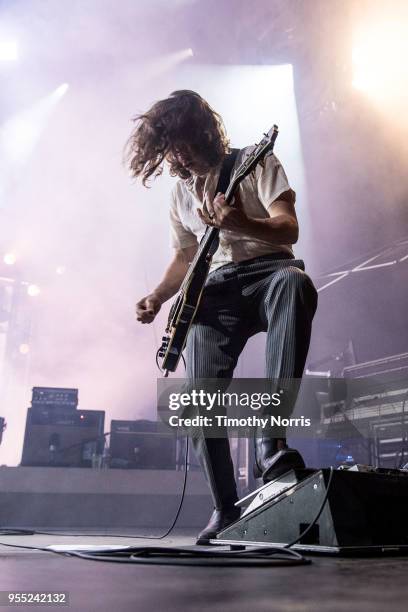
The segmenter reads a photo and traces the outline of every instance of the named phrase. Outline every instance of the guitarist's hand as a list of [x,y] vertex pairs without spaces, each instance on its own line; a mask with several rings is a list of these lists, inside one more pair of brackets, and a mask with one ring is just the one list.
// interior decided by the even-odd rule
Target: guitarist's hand
[[199,209],[197,211],[201,220],[207,225],[221,229],[223,229],[242,232],[246,227],[248,225],[249,219],[242,209],[240,200],[238,196],[235,197],[232,205],[226,202],[224,194],[218,193],[212,204],[208,204],[208,214]]
[[151,323],[154,319],[160,309],[162,304],[158,297],[153,294],[150,294],[139,301],[136,305],[136,319],[142,323]]

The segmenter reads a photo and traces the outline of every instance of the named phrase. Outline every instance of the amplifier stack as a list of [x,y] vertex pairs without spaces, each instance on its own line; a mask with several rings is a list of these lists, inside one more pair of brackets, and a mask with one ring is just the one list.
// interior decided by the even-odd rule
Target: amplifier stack
[[44,387],[35,387],[33,391],[31,408],[28,408],[21,465],[26,466],[91,467],[95,456],[102,455],[104,446],[104,411],[78,410],[78,389],[63,389]]

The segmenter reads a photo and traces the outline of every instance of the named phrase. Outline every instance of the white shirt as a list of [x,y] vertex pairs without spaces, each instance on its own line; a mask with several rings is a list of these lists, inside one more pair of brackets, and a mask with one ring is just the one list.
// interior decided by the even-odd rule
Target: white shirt
[[[213,201],[220,171],[220,167],[203,177],[193,176],[186,180],[180,179],[173,188],[170,209],[171,245],[177,249],[193,246],[199,243],[207,227],[201,220],[197,212],[197,208],[206,210],[206,202]],[[266,156],[263,163],[258,164],[254,171],[244,178],[238,188],[243,210],[250,218],[269,218],[269,211],[282,193],[290,190],[295,201],[295,193],[290,187],[284,169],[273,153]],[[211,271],[227,263],[238,262],[260,256],[281,252],[287,252],[289,257],[293,256],[292,245],[277,245],[229,230],[220,230],[220,246],[212,258]],[[239,151],[234,167],[234,171],[240,165],[245,157],[252,151],[254,147],[247,147]]]

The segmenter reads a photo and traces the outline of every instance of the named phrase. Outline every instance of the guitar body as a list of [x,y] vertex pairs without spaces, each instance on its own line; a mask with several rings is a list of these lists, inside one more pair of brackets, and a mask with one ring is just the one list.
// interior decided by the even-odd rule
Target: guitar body
[[[162,363],[157,365],[164,371],[166,376],[171,372],[175,371],[182,355],[190,328],[194,320],[211,263],[211,259],[218,247],[219,241],[219,229],[214,227],[208,227],[201,241],[196,254],[190,266],[177,297],[170,310],[167,326],[163,337],[161,346],[157,353],[157,359],[162,358]],[[234,193],[239,184],[273,148],[278,133],[278,129],[275,124],[270,131],[236,170],[225,194],[226,201],[230,203]]]
[[206,258],[197,266],[186,288],[181,291],[172,306],[170,311],[166,333],[162,341],[162,346],[159,352],[159,356],[163,357],[162,368],[168,371],[174,371],[177,367],[186,343],[188,333],[195,317],[200,301],[206,279],[209,271],[211,260]]

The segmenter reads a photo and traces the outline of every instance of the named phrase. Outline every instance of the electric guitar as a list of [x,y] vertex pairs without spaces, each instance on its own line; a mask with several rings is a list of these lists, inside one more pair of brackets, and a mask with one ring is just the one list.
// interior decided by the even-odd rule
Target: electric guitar
[[[208,227],[200,243],[196,254],[191,263],[175,300],[170,309],[167,326],[163,337],[161,346],[157,353],[157,363],[166,376],[171,372],[175,371],[183,352],[188,334],[198,308],[204,286],[210,267],[212,258],[219,245],[219,235],[220,229],[215,227]],[[273,149],[278,132],[278,128],[275,124],[250,154],[245,159],[234,173],[225,194],[226,203],[230,203],[239,184],[248,174],[252,172],[259,162],[263,160],[266,154]]]

